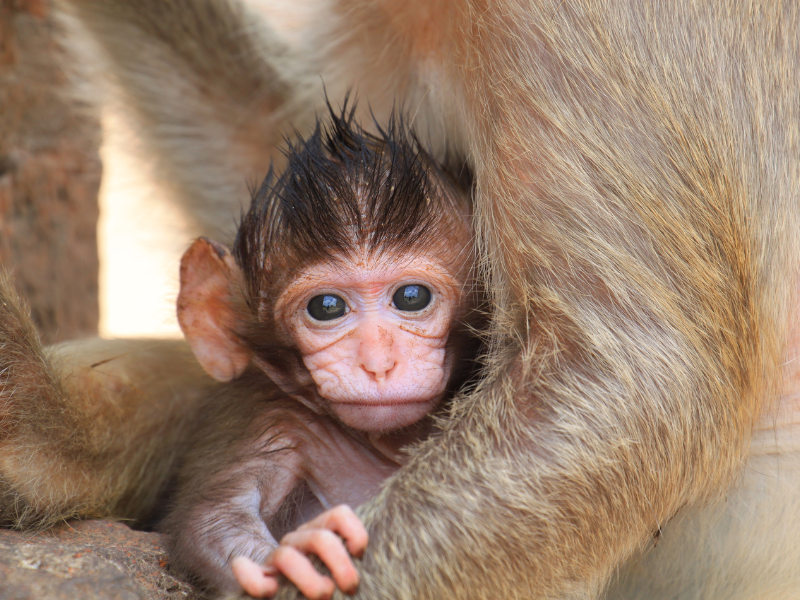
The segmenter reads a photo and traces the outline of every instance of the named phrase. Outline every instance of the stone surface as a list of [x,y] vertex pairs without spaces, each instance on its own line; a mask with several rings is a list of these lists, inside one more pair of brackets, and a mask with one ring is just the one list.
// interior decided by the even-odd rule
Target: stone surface
[[19,293],[31,304],[32,316],[47,343],[96,333],[98,320],[98,261],[96,231],[98,215],[98,193],[102,171],[99,156],[101,133],[99,121],[76,93],[78,80],[70,74],[78,61],[66,54],[59,42],[61,32],[48,0],[0,0],[0,264],[12,271]]
[[120,523],[105,521],[85,521],[69,523],[45,532],[36,533],[0,530],[0,599],[9,600],[200,600],[191,587],[170,574],[168,561],[159,534],[134,531]]

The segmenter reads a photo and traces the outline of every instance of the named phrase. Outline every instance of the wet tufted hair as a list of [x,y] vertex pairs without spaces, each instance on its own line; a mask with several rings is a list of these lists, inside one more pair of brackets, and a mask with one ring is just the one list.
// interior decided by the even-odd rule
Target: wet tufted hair
[[431,246],[451,237],[452,228],[463,228],[466,208],[453,180],[439,168],[409,131],[402,117],[394,113],[385,129],[380,127],[374,136],[353,122],[354,108],[348,111],[346,105],[339,114],[330,109],[326,121],[318,121],[312,136],[289,144],[285,152],[289,165],[276,181],[272,169],[252,197],[251,206],[243,218],[233,249],[234,257],[245,274],[248,293],[252,299],[268,286],[274,289],[276,271],[283,279],[298,267],[333,258],[347,257],[358,251],[376,252],[393,251],[400,253],[415,249],[430,250]]

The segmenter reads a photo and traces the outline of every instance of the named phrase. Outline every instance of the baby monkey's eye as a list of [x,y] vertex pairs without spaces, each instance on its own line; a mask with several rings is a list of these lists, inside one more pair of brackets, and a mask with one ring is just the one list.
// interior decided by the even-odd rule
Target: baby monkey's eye
[[393,302],[395,307],[402,311],[419,311],[425,308],[431,302],[431,292],[427,287],[416,284],[412,284],[400,287],[393,295]]
[[346,302],[341,297],[331,294],[314,296],[309,302],[307,307],[307,311],[314,320],[324,321],[336,319],[344,315],[347,307]]

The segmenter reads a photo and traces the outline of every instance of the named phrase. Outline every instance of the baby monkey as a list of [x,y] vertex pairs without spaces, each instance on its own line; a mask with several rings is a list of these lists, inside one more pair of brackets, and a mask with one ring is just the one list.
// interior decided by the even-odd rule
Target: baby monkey
[[[180,325],[200,364],[211,376],[228,384],[209,401],[178,479],[173,505],[163,524],[175,564],[208,591],[233,591],[242,588],[252,596],[265,597],[277,592],[279,573],[287,576],[309,599],[330,597],[335,587],[353,594],[359,579],[348,553],[359,556],[367,545],[367,532],[350,508],[369,499],[402,462],[402,448],[428,435],[432,416],[470,375],[479,344],[471,332],[479,326],[468,199],[458,184],[434,163],[396,118],[377,137],[363,132],[343,110],[306,140],[288,148],[288,167],[273,186],[271,174],[256,193],[240,227],[232,250],[201,237],[182,257],[178,316]],[[333,580],[317,572],[307,555],[316,554],[330,570]]]

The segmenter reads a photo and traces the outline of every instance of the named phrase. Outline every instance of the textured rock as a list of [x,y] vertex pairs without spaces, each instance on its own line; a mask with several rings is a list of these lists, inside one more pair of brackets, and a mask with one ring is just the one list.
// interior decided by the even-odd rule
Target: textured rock
[[123,524],[106,521],[85,521],[69,523],[41,533],[0,531],[0,597],[4,600],[179,600],[195,600],[200,599],[189,586],[170,574],[167,556],[160,542],[159,534],[134,531]]
[[31,305],[33,318],[47,343],[96,333],[98,320],[98,262],[96,232],[101,165],[99,157],[100,123],[76,94],[77,80],[67,74],[79,62],[67,55],[59,43],[60,28],[51,12],[49,0],[0,0],[0,264],[12,271],[18,291]]

